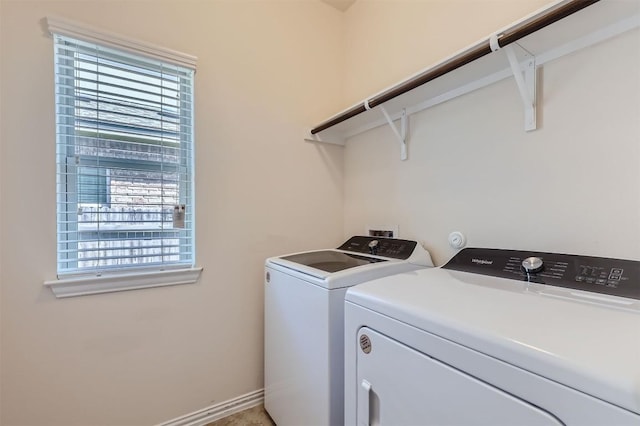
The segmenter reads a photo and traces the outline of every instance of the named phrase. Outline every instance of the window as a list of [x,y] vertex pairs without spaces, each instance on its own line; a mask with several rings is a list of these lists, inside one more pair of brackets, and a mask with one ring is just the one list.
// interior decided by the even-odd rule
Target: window
[[193,102],[194,69],[148,55],[70,36],[52,30],[54,42],[56,103],[58,278],[87,275],[99,276],[113,272],[137,272],[194,267]]

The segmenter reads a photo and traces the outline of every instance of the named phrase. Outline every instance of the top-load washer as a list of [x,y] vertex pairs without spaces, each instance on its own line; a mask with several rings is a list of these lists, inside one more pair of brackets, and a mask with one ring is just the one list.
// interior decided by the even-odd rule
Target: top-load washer
[[373,237],[355,236],[336,249],[311,251],[266,259],[265,272],[265,408],[279,426],[343,425],[344,411],[344,380],[344,296],[348,287],[373,279],[398,273],[418,270],[433,265],[429,253],[414,241]]
[[348,290],[345,305],[345,424],[350,425],[570,425],[640,425],[640,262],[634,261],[558,254],[486,249],[464,249],[442,268],[431,268],[371,281]]

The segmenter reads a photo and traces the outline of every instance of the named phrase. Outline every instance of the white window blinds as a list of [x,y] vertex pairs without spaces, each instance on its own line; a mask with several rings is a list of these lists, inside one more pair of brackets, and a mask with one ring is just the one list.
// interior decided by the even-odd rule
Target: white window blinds
[[101,274],[108,271],[137,268],[163,269],[176,266],[192,267],[194,262],[193,138],[193,69],[123,50],[54,33],[57,147],[57,189],[58,275],[77,274]]

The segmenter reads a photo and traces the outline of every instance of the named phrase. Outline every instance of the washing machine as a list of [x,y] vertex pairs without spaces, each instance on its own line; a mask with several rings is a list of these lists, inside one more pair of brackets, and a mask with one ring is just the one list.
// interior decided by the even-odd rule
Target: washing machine
[[361,236],[354,236],[336,249],[310,251],[266,259],[265,270],[265,408],[278,426],[342,425],[344,420],[344,297],[348,287],[373,279],[403,272],[411,272],[433,266],[429,253],[417,241]]
[[539,252],[470,248],[461,251],[443,267],[419,270],[367,282],[347,290],[345,306],[345,425],[492,425],[595,425],[640,425],[640,262],[635,261]]

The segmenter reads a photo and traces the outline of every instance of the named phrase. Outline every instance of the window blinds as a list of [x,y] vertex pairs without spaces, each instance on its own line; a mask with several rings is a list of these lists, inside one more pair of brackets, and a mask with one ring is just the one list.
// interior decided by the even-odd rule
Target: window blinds
[[172,266],[194,266],[193,163],[193,69],[145,56],[53,33],[55,58],[57,171],[58,275],[83,273],[96,274],[126,268],[144,268],[161,269]]

